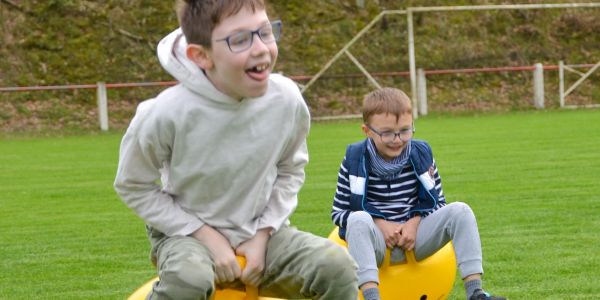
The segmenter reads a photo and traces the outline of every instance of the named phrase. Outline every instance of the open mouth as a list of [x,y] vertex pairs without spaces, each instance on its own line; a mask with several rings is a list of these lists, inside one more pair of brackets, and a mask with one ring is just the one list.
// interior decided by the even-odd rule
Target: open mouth
[[262,80],[266,79],[267,76],[268,78],[269,73],[269,69],[270,65],[267,63],[263,63],[265,64],[259,64],[252,67],[248,69],[246,69],[246,72],[252,79],[261,81]]

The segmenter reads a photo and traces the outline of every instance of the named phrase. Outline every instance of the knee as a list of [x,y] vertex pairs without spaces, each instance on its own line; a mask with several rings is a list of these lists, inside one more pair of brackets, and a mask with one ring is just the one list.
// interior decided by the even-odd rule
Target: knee
[[354,286],[357,282],[357,266],[354,260],[344,248],[332,242],[328,241],[321,253],[318,257],[316,261],[317,268],[321,278],[326,282],[329,282],[331,286]]
[[[188,260],[172,262],[171,266],[160,271],[160,280],[183,286],[189,286],[201,290],[206,290],[211,289],[214,283],[214,272],[207,272],[207,268],[203,265],[194,264],[194,263]],[[212,270],[212,268],[208,268],[208,270]]]
[[215,289],[214,284],[214,280],[212,276],[207,276],[206,272],[201,272],[202,269],[196,268],[190,265],[181,264],[178,268],[163,270],[159,273],[160,280],[159,284],[161,292],[160,294],[166,295],[170,299],[210,299]]
[[347,220],[347,225],[348,231],[357,230],[362,228],[363,229],[367,229],[371,226],[369,225],[374,223],[374,222],[371,216],[371,215],[364,211],[355,211],[357,212],[352,212],[349,216]]
[[166,295],[173,299],[209,299],[215,290],[214,279],[215,281],[212,263],[209,258],[194,252],[181,252],[179,253],[172,253],[161,265],[159,271],[160,282],[159,284]]
[[469,205],[463,202],[454,202],[447,205],[451,208],[452,208],[453,214],[473,214],[473,212]]
[[468,204],[461,202],[454,202],[449,204],[448,205],[448,206],[451,210],[450,215],[452,219],[457,220],[474,220],[475,218],[474,214],[471,208]]

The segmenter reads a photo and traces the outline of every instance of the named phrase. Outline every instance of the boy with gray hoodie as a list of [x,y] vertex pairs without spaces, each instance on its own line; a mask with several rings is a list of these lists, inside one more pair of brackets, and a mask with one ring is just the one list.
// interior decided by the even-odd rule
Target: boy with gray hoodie
[[[178,3],[178,15],[181,28],[168,35],[158,45],[158,55],[161,65],[179,81],[179,85],[167,89],[154,98],[141,103],[122,141],[115,189],[126,204],[145,221],[151,245],[151,257],[157,268],[160,279],[153,287],[148,299],[210,299],[215,291],[215,284],[221,287],[240,287],[244,284],[257,287],[260,295],[294,298],[333,299],[357,299],[356,265],[344,249],[326,239],[289,227],[289,218],[297,205],[297,195],[304,181],[304,167],[308,160],[306,142],[310,121],[308,109],[297,86],[290,79],[272,73],[278,53],[277,42],[281,31],[281,22],[269,20],[263,0],[185,0]],[[246,266],[241,270],[235,255],[246,257]]]

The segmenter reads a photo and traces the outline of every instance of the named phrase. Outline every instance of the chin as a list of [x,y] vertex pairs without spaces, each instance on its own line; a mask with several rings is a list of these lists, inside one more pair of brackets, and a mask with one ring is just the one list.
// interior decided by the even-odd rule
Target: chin
[[391,153],[387,153],[387,156],[393,159],[394,158],[398,157],[401,153],[402,152],[395,152]]
[[266,86],[258,88],[253,88],[248,90],[247,96],[250,97],[254,98],[262,96],[267,93],[268,85],[264,85]]

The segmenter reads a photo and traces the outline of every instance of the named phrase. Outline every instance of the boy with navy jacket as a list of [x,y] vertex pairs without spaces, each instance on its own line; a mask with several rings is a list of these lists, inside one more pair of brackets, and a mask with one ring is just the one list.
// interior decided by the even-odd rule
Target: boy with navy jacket
[[459,270],[463,279],[468,300],[501,300],[506,298],[488,295],[482,288],[481,276],[483,272],[480,239],[475,217],[470,207],[466,203],[456,202],[447,204],[443,192],[440,178],[430,146],[424,141],[412,139],[414,131],[411,102],[403,91],[392,88],[381,88],[370,93],[364,98],[362,130],[368,138],[360,142],[349,145],[338,174],[338,181],[331,214],[334,224],[339,226],[340,237],[348,243],[349,252],[358,264],[359,285],[365,300],[380,300],[378,286],[378,268],[382,263],[387,248],[391,249],[391,262],[401,262],[405,260],[404,251],[414,250],[416,260],[421,260],[435,253],[452,239]]

